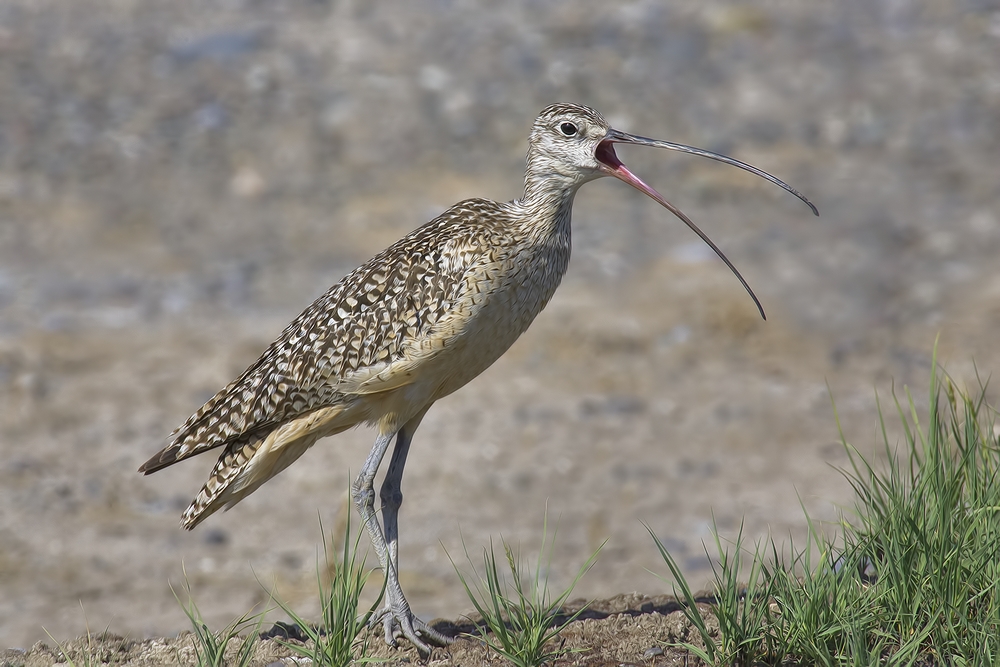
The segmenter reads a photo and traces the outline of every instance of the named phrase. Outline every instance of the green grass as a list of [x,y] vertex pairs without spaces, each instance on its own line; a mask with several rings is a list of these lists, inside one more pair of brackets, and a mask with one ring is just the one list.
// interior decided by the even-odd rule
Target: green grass
[[[80,605],[84,615],[86,630],[86,646],[75,650],[70,647],[70,642],[63,643],[57,640],[43,627],[44,631],[55,644],[60,654],[61,661],[70,667],[89,667],[109,663],[115,660],[117,653],[123,650],[128,641],[126,637],[114,637],[111,643],[115,647],[109,650],[106,640],[110,639],[109,628],[105,628],[104,632],[95,637],[90,630],[85,611],[81,600]],[[75,655],[76,661],[70,656]]]
[[471,601],[483,620],[478,637],[492,650],[518,667],[536,667],[565,655],[571,651],[552,642],[563,629],[585,611],[585,606],[567,616],[561,616],[563,607],[579,581],[594,563],[603,545],[586,561],[568,587],[553,598],[549,592],[548,573],[550,569],[556,532],[548,539],[547,516],[543,526],[542,545],[531,577],[524,577],[526,569],[518,553],[501,537],[501,543],[509,575],[501,572],[492,540],[489,549],[484,549],[484,574],[479,574],[466,548],[466,555],[475,576],[471,585],[465,575],[452,563]]
[[903,441],[897,448],[890,441],[880,404],[880,425],[887,463],[877,467],[842,438],[850,463],[843,473],[858,496],[852,514],[842,520],[831,538],[811,523],[807,544],[784,551],[771,540],[748,547],[740,533],[729,550],[716,535],[714,572],[715,602],[711,607],[719,631],[710,628],[676,562],[653,534],[653,538],[676,583],[677,594],[688,602],[685,612],[702,641],[679,644],[712,665],[791,664],[826,665],[1000,665],[1000,446],[994,427],[997,411],[985,403],[985,385],[972,395],[959,391],[947,377],[936,371],[931,375],[928,419],[923,423],[909,391],[903,404],[894,397],[895,410],[903,428]]
[[[365,568],[365,558],[358,559],[358,548],[362,531],[357,531],[352,544],[350,519],[345,526],[344,546],[339,560],[331,560],[325,532],[320,521],[324,568],[317,562],[317,578],[322,620],[318,626],[306,621],[287,604],[270,595],[276,603],[301,630],[308,640],[304,643],[276,640],[295,654],[307,658],[318,667],[342,667],[372,661],[366,655],[368,645],[363,633],[382,598],[382,592],[365,614],[359,616],[360,596],[370,574]],[[246,666],[252,663],[255,648],[260,639],[260,630],[267,612],[251,615],[247,613],[218,632],[212,631],[205,622],[193,597],[190,584],[185,573],[184,589],[186,596],[186,603],[174,592],[175,597],[189,619],[193,629],[193,646],[198,667]],[[234,656],[225,657],[235,639],[240,641]],[[330,573],[329,583],[324,583],[324,572]],[[177,656],[178,663],[185,664],[181,657]]]
[[[285,603],[279,600],[274,600],[309,639],[304,645],[285,641],[280,642],[298,656],[307,658],[317,667],[345,667],[350,664],[370,662],[374,660],[367,656],[368,640],[364,632],[382,599],[385,587],[364,614],[360,614],[360,597],[372,571],[365,569],[365,557],[358,558],[360,540],[363,531],[359,530],[352,540],[349,517],[345,529],[344,546],[339,559],[332,562],[324,530],[320,521],[325,569],[321,569],[317,558],[317,577],[322,619],[318,626],[310,624],[297,614]],[[324,584],[323,571],[331,573],[329,584]]]
[[[189,579],[184,571],[184,590],[188,601],[182,602],[171,584],[171,590],[192,625],[195,655],[198,667],[223,667],[223,665],[234,665],[238,667],[249,665],[253,657],[254,649],[259,641],[259,635],[266,611],[252,616],[249,612],[235,620],[219,632],[212,631],[204,621],[198,607],[193,598]],[[240,643],[236,652],[235,660],[227,661],[225,655],[230,644],[238,639]],[[240,640],[240,635],[249,630],[246,636]]]

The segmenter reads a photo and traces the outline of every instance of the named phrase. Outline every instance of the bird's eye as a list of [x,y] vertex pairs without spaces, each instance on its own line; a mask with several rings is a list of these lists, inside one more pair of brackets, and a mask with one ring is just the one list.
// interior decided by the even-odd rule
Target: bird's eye
[[576,125],[570,122],[563,122],[559,128],[561,132],[564,136],[569,137],[573,136],[579,131]]

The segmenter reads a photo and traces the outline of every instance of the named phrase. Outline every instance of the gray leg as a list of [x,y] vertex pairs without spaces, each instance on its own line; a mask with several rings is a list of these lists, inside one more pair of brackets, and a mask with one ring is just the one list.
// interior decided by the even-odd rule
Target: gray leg
[[[413,616],[398,581],[397,557],[398,511],[402,499],[399,487],[405,461],[412,435],[426,410],[406,424],[396,433],[380,433],[360,473],[352,486],[353,500],[368,532],[386,578],[386,605],[379,617],[385,625],[387,643],[396,647],[396,636],[405,636],[424,655],[430,655],[430,648],[417,634],[423,635],[434,644],[444,645],[453,641],[434,630]],[[382,498],[390,498],[384,514],[385,532],[378,522],[374,504],[374,478],[391,441],[395,435],[397,442],[387,476],[382,488]]]
[[403,500],[401,489],[402,475],[412,438],[415,431],[427,410],[405,424],[399,429],[392,457],[384,480],[380,490],[385,537],[391,562],[398,563],[398,512]]
[[419,648],[426,645],[412,636],[418,633],[437,645],[451,644],[452,639],[440,633],[413,617],[398,581],[398,512],[402,503],[401,482],[406,459],[413,434],[427,410],[405,423],[398,433],[393,455],[380,491],[382,506],[384,532],[391,569],[388,576],[386,590],[386,605],[382,616],[386,642],[393,646],[398,635],[404,635]]
[[375,493],[373,488],[375,475],[387,449],[395,433],[382,434],[380,433],[360,473],[352,485],[352,498],[373,544],[383,571],[387,571],[388,565],[388,551],[384,535],[378,523],[374,505]]

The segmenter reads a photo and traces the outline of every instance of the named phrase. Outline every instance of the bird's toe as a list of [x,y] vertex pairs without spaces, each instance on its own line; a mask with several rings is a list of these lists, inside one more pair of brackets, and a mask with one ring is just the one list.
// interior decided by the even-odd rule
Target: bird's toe
[[398,647],[398,640],[404,636],[418,651],[422,656],[427,657],[431,652],[431,644],[435,646],[446,646],[453,643],[454,639],[438,631],[414,616],[406,606],[395,610],[388,604],[381,612],[371,620],[372,625],[382,622],[385,642],[394,648]]

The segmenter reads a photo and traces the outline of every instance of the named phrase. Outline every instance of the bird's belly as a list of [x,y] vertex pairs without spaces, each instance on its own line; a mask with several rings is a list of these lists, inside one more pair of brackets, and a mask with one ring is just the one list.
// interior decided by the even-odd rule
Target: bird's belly
[[471,285],[460,306],[461,317],[457,318],[450,334],[442,338],[443,348],[435,361],[441,363],[436,399],[452,393],[483,372],[507,351],[547,304],[560,282],[568,261],[568,251],[541,262],[529,262],[510,272],[499,272],[501,277],[479,281]]
[[507,253],[504,259],[468,272],[462,290],[448,310],[425,335],[408,340],[398,360],[376,375],[365,380],[358,391],[346,391],[357,396],[352,413],[390,433],[437,400],[456,391],[484,371],[508,350],[550,300],[567,267],[569,258],[569,237],[543,247]]
[[469,321],[469,327],[461,335],[436,341],[441,347],[429,358],[422,363],[412,380],[390,391],[367,395],[355,405],[367,421],[383,425],[385,431],[393,431],[435,401],[458,390],[480,374],[505,353],[531,321],[519,325],[517,320],[510,318],[492,326],[488,323],[495,320]]

